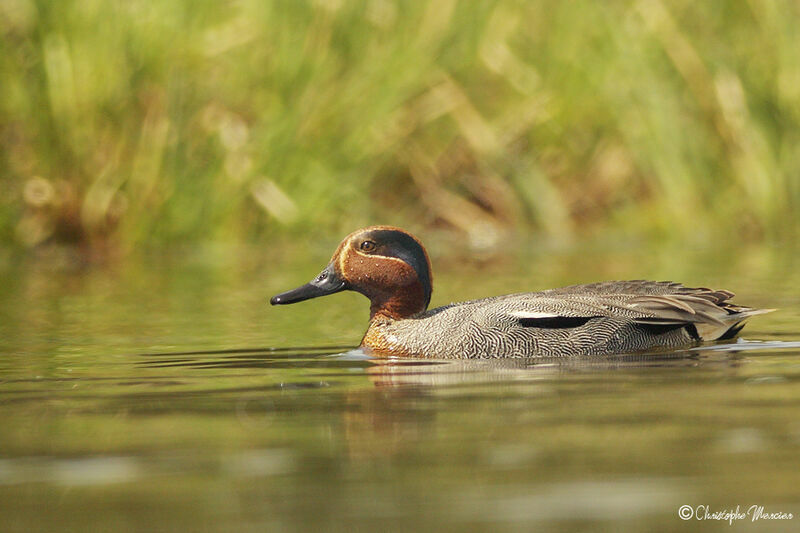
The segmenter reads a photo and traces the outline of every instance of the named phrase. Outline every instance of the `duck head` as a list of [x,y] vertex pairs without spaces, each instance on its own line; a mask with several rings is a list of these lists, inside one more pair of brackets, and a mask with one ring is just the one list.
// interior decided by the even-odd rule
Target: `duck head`
[[300,287],[274,296],[269,302],[273,305],[289,304],[346,290],[353,290],[366,296],[371,302],[371,319],[379,318],[402,319],[426,311],[432,292],[432,278],[429,258],[420,241],[404,230],[389,226],[372,226],[352,233],[343,240],[333,255],[329,264],[314,280]]

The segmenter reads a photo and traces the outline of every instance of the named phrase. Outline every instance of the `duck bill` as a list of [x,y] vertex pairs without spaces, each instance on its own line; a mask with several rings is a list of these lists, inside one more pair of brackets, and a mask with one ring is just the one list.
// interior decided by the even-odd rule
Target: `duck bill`
[[269,302],[273,305],[279,305],[290,304],[318,297],[336,293],[346,289],[348,284],[336,273],[332,263],[322,271],[315,279],[308,283],[299,287],[272,297]]

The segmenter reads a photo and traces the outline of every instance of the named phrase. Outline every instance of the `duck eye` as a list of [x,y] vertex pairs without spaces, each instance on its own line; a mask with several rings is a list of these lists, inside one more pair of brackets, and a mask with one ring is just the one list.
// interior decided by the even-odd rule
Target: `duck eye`
[[359,246],[362,251],[369,252],[374,251],[376,247],[376,243],[372,241],[368,240],[364,240],[366,241],[361,242],[360,246]]

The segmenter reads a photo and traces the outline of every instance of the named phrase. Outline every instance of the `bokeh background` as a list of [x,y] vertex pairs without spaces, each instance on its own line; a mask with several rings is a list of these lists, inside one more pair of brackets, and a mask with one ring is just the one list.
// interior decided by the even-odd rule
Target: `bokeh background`
[[420,230],[457,232],[476,248],[501,247],[509,235],[522,232],[562,243],[608,234],[695,242],[784,240],[797,237],[800,198],[800,4],[793,1],[580,1],[332,0],[298,1],[3,0],[0,4],[0,243],[30,249],[53,243],[74,243],[91,250],[131,250],[143,244],[208,242],[261,243],[277,237],[321,233],[340,236],[365,223],[392,223]]

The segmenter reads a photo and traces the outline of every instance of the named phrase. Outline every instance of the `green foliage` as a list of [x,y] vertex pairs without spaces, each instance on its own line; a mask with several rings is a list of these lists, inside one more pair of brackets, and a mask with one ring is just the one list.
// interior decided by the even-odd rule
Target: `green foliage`
[[124,0],[2,1],[0,13],[0,241],[32,245],[52,241],[134,246],[140,243],[209,240],[257,241],[271,235],[319,230],[339,235],[363,224],[380,222],[456,228],[477,244],[491,244],[509,229],[532,229],[559,240],[606,230],[701,239],[734,234],[756,239],[796,234],[800,201],[800,16],[797,3],[786,0],[742,3],[645,0],[622,2],[319,0],[162,1]]

